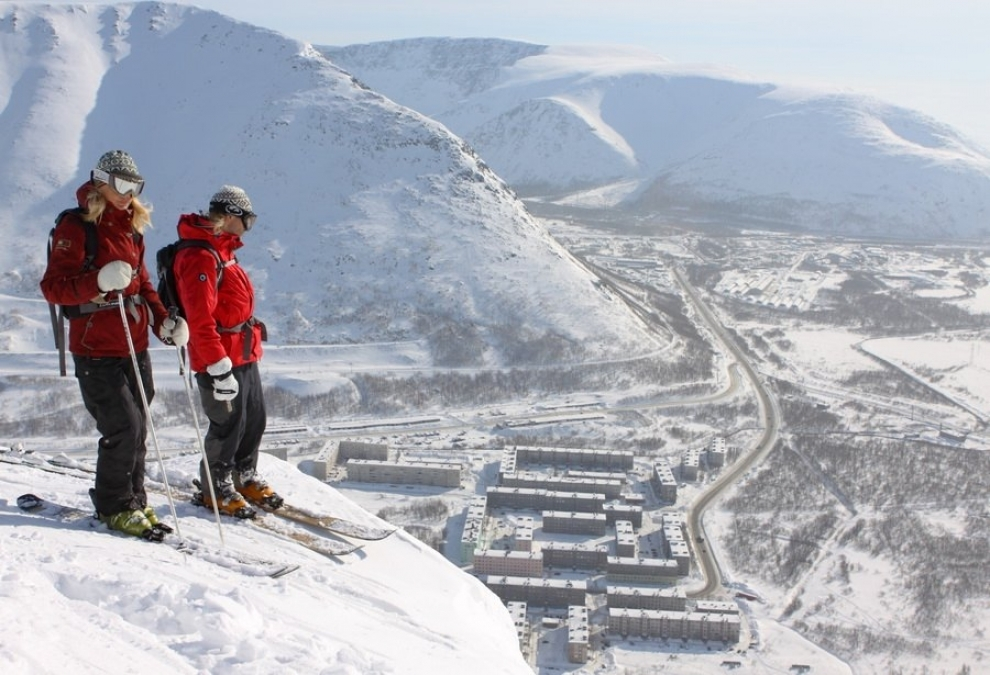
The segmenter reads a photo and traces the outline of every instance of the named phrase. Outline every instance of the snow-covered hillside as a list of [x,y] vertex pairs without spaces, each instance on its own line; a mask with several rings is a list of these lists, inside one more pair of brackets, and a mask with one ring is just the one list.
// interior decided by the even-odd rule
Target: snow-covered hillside
[[417,39],[341,47],[320,47],[334,62],[393,99],[433,117],[470,142],[493,169],[520,193],[589,209],[618,208],[636,215],[659,213],[689,219],[803,228],[819,232],[929,239],[986,238],[990,233],[990,154],[948,126],[916,112],[859,95],[781,87],[726,70],[676,65],[641,50],[594,47],[548,47],[496,40]]
[[[500,600],[481,583],[402,531],[335,561],[248,524],[224,520],[225,554],[301,565],[300,569],[276,580],[260,575],[261,567],[240,564],[223,556],[216,522],[206,510],[177,500],[180,534],[205,552],[190,557],[173,548],[111,533],[89,518],[65,525],[17,509],[16,496],[29,492],[58,503],[91,510],[87,493],[92,478],[61,475],[0,462],[0,547],[4,567],[0,582],[0,665],[5,674],[140,672],[147,673],[331,673],[342,675],[469,673],[500,675],[532,673],[520,654],[512,621]],[[381,523],[328,486],[265,454],[262,467],[290,501],[344,517]],[[169,484],[185,487],[198,472],[197,454],[165,461]],[[173,522],[165,496],[157,492],[149,497],[164,521]],[[5,458],[29,463],[33,457],[2,448]],[[148,485],[163,488],[157,463],[148,467],[154,478]]]
[[[144,197],[154,205],[154,228],[146,238],[151,265],[155,249],[174,239],[178,215],[207,208],[209,196],[224,182],[245,187],[261,217],[238,257],[250,269],[259,291],[259,316],[267,322],[273,343],[344,343],[383,340],[421,340],[437,364],[450,366],[536,362],[546,358],[597,356],[646,348],[638,320],[547,234],[500,179],[458,138],[438,124],[363,87],[305,43],[207,11],[163,3],[63,6],[4,4],[0,7],[0,232],[7,244],[0,256],[0,292],[37,300],[47,233],[55,214],[74,203],[74,192],[104,150],[123,147],[133,155],[148,182]],[[46,306],[9,309],[7,325],[32,335],[37,349],[52,344]]]

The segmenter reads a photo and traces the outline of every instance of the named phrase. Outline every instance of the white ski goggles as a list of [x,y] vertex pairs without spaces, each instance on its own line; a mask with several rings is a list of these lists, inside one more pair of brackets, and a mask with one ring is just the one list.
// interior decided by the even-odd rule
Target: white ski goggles
[[92,173],[92,179],[107,184],[119,194],[123,196],[127,195],[138,196],[143,191],[144,183],[143,179],[126,178],[118,175],[109,173],[99,169],[94,169]]

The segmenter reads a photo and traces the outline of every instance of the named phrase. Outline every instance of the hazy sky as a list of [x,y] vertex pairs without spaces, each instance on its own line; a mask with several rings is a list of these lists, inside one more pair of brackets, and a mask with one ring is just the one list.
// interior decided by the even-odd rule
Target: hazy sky
[[497,37],[543,44],[620,44],[641,46],[679,63],[704,63],[734,67],[756,77],[778,83],[797,83],[865,93],[927,113],[956,127],[990,150],[990,0],[490,0],[202,0],[188,3],[321,45],[340,45],[412,37]]

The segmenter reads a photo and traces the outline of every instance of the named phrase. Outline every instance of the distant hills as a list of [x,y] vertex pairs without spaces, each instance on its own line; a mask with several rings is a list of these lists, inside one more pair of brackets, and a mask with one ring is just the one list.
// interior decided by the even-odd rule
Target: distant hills
[[679,66],[650,53],[629,49],[552,47],[491,39],[429,39],[320,48],[330,59],[391,99],[437,119],[470,143],[498,175],[521,194],[539,201],[642,218],[792,229],[823,233],[932,240],[985,239],[990,235],[990,154],[948,126],[919,113],[863,96],[782,87],[718,69]]

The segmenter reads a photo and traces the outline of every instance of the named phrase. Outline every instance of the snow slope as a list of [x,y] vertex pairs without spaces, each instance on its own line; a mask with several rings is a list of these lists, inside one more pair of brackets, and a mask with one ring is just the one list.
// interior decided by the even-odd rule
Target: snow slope
[[[154,205],[155,228],[145,237],[151,265],[154,250],[175,238],[174,224],[181,213],[202,210],[219,185],[230,182],[246,188],[260,217],[239,255],[259,290],[258,316],[267,322],[273,344],[340,343],[391,340],[421,340],[437,364],[449,366],[539,362],[549,355],[600,355],[644,348],[640,323],[528,214],[520,201],[465,143],[436,123],[363,87],[305,43],[193,7],[151,2],[113,5],[44,5],[3,3],[0,13],[0,233],[9,244],[0,254],[0,291],[18,298],[37,298],[48,230],[55,215],[75,202],[74,193],[104,150],[119,147],[131,152],[148,181],[144,197]],[[15,320],[35,323],[38,346],[50,344],[47,311],[42,303]]]
[[693,220],[716,220],[738,224],[742,220],[820,232],[926,239],[986,238],[990,203],[990,154],[948,126],[917,112],[854,94],[776,86],[726,69],[678,65],[641,50],[624,48],[541,46],[490,39],[425,39],[319,48],[336,63],[396,101],[434,117],[470,142],[500,176],[522,193],[588,209],[617,207],[631,214],[672,213]]
[[[125,673],[331,673],[339,675],[427,674],[465,672],[503,675],[532,673],[520,655],[512,622],[501,601],[481,583],[402,531],[336,561],[280,539],[247,524],[224,520],[226,550],[302,565],[301,569],[277,580],[251,574],[252,568],[185,555],[168,546],[111,533],[89,519],[66,526],[18,510],[15,497],[28,491],[64,504],[91,509],[87,493],[92,480],[44,472],[39,469],[0,463],[0,623],[0,671],[10,675]],[[289,501],[326,513],[382,524],[328,486],[267,455],[261,455],[261,467]],[[208,547],[220,547],[216,522],[206,510],[178,501],[179,527],[183,536]],[[187,485],[198,469],[195,455],[166,460],[167,478],[173,486]],[[149,499],[166,522],[173,522],[164,494],[152,493]],[[148,468],[153,478],[162,477],[156,464]]]

